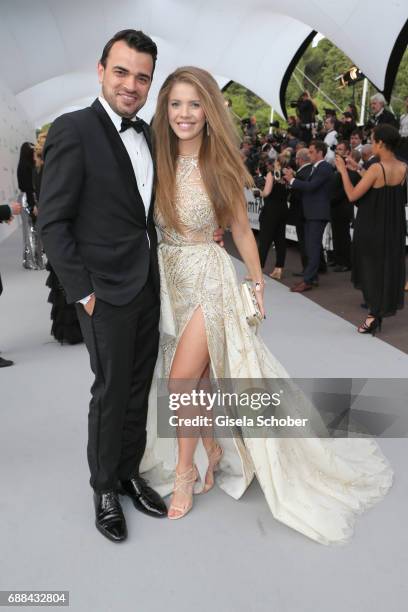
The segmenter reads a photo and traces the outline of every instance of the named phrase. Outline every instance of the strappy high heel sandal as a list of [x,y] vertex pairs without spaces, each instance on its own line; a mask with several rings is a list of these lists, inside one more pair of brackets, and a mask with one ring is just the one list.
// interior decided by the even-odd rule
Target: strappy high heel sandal
[[367,317],[372,319],[370,323],[367,323],[367,319],[357,328],[357,331],[361,334],[366,334],[371,333],[373,337],[374,335],[375,337],[376,330],[381,331],[382,323],[382,317],[373,318],[371,317]]
[[[184,517],[191,509],[193,505],[193,492],[194,484],[198,478],[198,470],[194,464],[191,468],[179,474],[176,472],[176,476],[173,491],[173,497],[174,498],[174,492],[181,491],[187,499],[186,505],[180,506],[176,505],[171,501],[168,511],[168,519],[175,520]],[[171,516],[170,512],[177,511],[179,514]]]
[[212,489],[215,481],[214,477],[214,473],[218,468],[223,455],[223,448],[218,444],[215,441],[212,448],[209,452],[207,451],[209,463],[208,468],[206,474],[204,487],[200,493],[205,493]]

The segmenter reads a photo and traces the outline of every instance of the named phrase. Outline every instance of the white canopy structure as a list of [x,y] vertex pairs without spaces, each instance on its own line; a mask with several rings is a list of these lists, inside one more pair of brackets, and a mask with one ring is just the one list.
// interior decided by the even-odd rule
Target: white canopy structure
[[142,29],[156,41],[159,51],[158,63],[149,103],[141,114],[148,120],[153,112],[157,91],[166,75],[180,65],[197,65],[210,71],[222,86],[231,80],[241,83],[256,93],[281,114],[285,114],[284,101],[286,85],[296,60],[317,31],[327,37],[348,55],[385,96],[389,96],[397,67],[407,43],[408,4],[403,0],[386,3],[382,0],[311,0],[304,2],[295,0],[146,0],[0,0],[0,79],[15,96],[34,126],[39,126],[65,111],[88,105],[100,90],[96,76],[96,63],[107,40],[117,31],[126,28]]

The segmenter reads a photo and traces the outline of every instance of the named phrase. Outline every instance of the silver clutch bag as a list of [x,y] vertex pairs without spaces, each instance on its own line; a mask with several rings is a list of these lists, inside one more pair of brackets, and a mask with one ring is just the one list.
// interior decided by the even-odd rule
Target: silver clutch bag
[[241,293],[246,319],[250,326],[256,326],[260,324],[263,318],[261,314],[254,290],[244,281],[241,285]]

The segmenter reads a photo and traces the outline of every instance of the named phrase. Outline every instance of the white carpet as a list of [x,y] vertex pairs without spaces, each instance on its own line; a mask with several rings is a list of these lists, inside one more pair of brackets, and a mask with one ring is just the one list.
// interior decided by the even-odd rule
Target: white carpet
[[[126,499],[123,503],[130,534],[125,544],[115,545],[102,538],[93,525],[93,512],[85,452],[88,402],[91,378],[85,346],[60,346],[50,338],[48,291],[44,285],[46,273],[26,271],[21,266],[21,238],[19,230],[0,244],[0,266],[5,290],[0,299],[0,346],[3,356],[16,360],[16,366],[0,370],[1,400],[0,457],[0,589],[70,590],[70,609],[76,612],[154,612],[165,609],[177,612],[197,611],[232,612],[270,611],[279,612],[391,612],[404,609],[408,593],[405,577],[408,531],[405,524],[408,490],[406,439],[384,439],[380,444],[396,469],[396,483],[387,499],[358,520],[354,540],[344,548],[325,548],[273,520],[256,482],[238,503],[217,489],[196,499],[193,511],[181,521],[156,520],[137,513]],[[262,333],[268,345],[294,377],[407,377],[408,356],[376,338],[359,336],[352,325],[270,279],[266,288],[267,316]],[[236,262],[239,273],[243,265]]]

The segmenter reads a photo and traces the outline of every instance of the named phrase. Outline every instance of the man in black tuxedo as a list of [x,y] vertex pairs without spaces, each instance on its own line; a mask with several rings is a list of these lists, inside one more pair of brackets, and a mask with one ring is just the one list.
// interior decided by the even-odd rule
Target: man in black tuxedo
[[[11,222],[14,216],[21,214],[21,204],[17,202],[12,202],[14,203],[0,205],[0,223],[7,222]],[[4,367],[8,367],[14,365],[14,362],[0,357],[0,368]],[[1,275],[0,276],[0,295],[2,294],[3,288],[2,284]]]
[[156,62],[157,48],[153,41],[141,31],[125,30],[116,34],[105,46],[97,69],[102,89],[101,96],[88,108],[61,116],[51,126],[44,149],[44,164],[38,220],[46,252],[66,293],[68,302],[75,302],[81,327],[95,376],[89,413],[88,457],[98,530],[112,541],[123,541],[127,535],[126,523],[118,497],[119,492],[130,496],[136,508],[151,516],[162,517],[168,515],[165,503],[139,474],[139,466],[145,450],[148,396],[158,351],[159,329],[159,276],[157,256],[157,239],[153,218],[153,193],[154,171],[149,126],[135,116],[146,102]]
[[[303,277],[304,271],[307,264],[307,256],[305,246],[304,234],[305,230],[305,220],[302,201],[303,193],[295,189],[291,189],[289,193],[290,211],[289,213],[290,217],[287,223],[295,225],[298,239],[298,245],[301,258],[302,268],[302,272],[293,272],[293,276],[299,277]],[[306,181],[312,172],[313,166],[310,161],[308,148],[304,148],[297,151],[296,156],[296,164],[299,169],[296,173],[296,179]],[[319,272],[326,272],[327,266],[324,255],[323,246],[320,252]],[[312,283],[318,285],[317,279]]]
[[324,158],[327,152],[327,147],[324,142],[317,140],[312,140],[309,146],[309,157],[313,168],[307,180],[303,181],[294,178],[294,172],[290,169],[284,169],[285,178],[292,187],[302,192],[302,202],[305,219],[305,246],[307,258],[307,264],[303,274],[303,280],[292,287],[290,291],[303,292],[313,288],[313,282],[316,281],[319,268],[322,240],[325,227],[330,217],[330,191],[333,168]]
[[[306,267],[307,259],[304,241],[304,225],[305,221],[303,212],[302,199],[302,192],[295,189],[291,189],[289,195],[289,201],[290,203],[288,224],[294,224],[295,226],[298,240],[298,244],[302,265],[302,270]],[[296,156],[295,160],[298,168],[296,175],[296,179],[304,181],[308,179],[313,167],[310,161],[308,149],[306,148],[302,148],[296,152]]]

